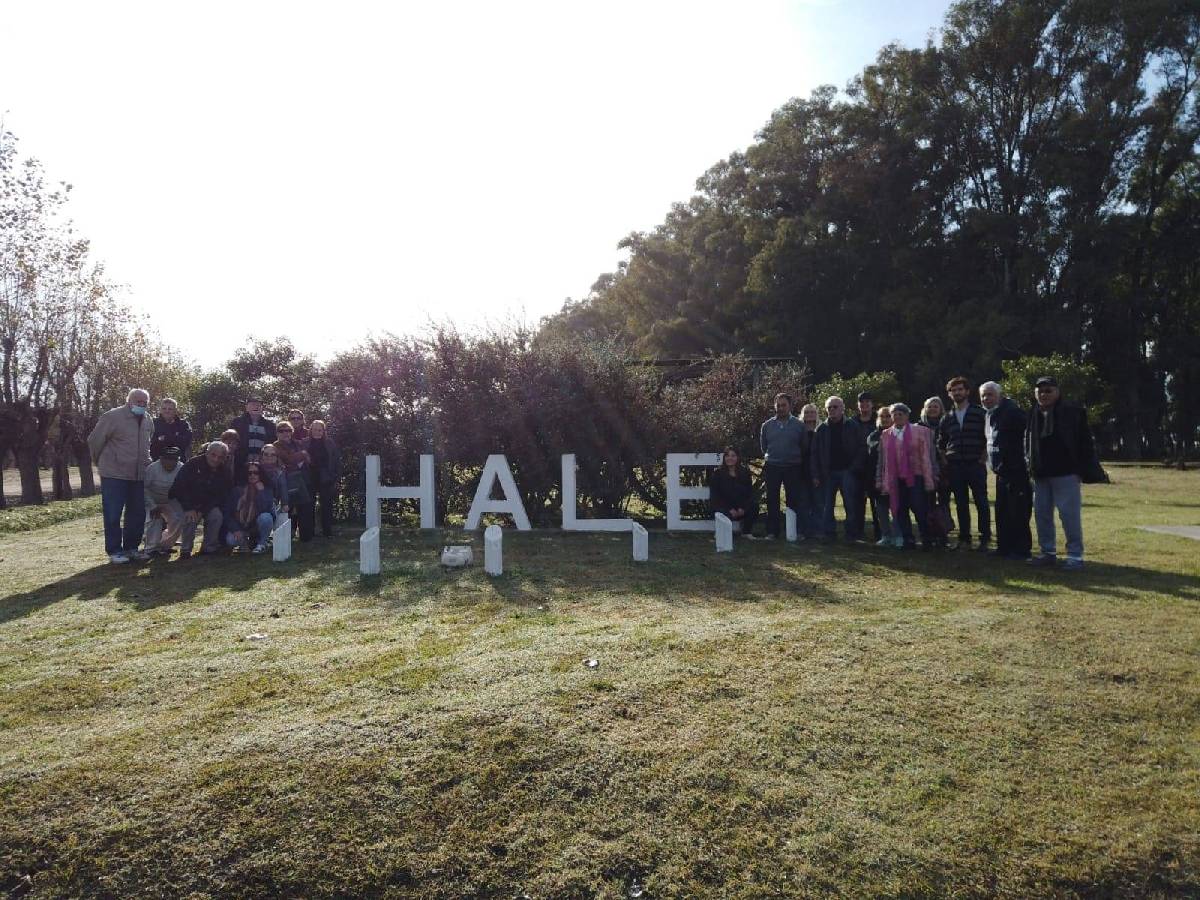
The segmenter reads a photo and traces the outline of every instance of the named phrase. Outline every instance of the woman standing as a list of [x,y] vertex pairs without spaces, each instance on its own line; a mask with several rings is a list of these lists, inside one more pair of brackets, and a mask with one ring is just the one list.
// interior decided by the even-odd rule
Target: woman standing
[[914,427],[909,423],[910,409],[905,404],[897,403],[891,406],[893,425],[882,434],[880,445],[880,470],[875,487],[889,498],[890,510],[895,520],[894,531],[898,529],[904,549],[912,549],[915,545],[909,513],[915,515],[924,550],[932,550],[927,514],[933,479],[929,441],[931,432],[926,428]]
[[313,508],[306,469],[309,463],[308,453],[293,438],[295,432],[289,422],[281,421],[276,426],[277,436],[274,445],[279,466],[283,471],[287,483],[289,512],[292,520],[298,524],[300,542],[306,542],[312,539],[314,529]]
[[308,454],[310,463],[308,469],[310,490],[314,506],[319,499],[322,536],[330,538],[333,534],[334,509],[337,496],[337,483],[341,466],[339,449],[327,433],[327,427],[323,420],[317,419],[309,423],[308,430],[309,436],[302,444]]
[[946,475],[947,470],[938,448],[938,439],[944,411],[943,403],[939,397],[933,396],[925,401],[919,423],[930,431],[930,449],[933,478],[933,502],[929,511],[931,540],[935,547],[946,548],[952,524],[949,512],[950,493],[948,479]]
[[867,472],[872,474],[867,486],[867,491],[875,518],[881,529],[881,535],[876,545],[885,547],[892,546],[900,547],[902,543],[899,533],[892,528],[888,499],[876,486],[876,479],[880,471],[881,461],[880,446],[883,433],[892,427],[893,422],[889,405],[879,408],[876,419],[876,427],[867,438],[868,455]]

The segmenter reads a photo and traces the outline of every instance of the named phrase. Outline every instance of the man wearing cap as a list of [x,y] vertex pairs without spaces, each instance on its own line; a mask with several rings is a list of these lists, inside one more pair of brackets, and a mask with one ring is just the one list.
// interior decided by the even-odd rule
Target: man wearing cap
[[139,548],[145,527],[144,474],[150,461],[149,447],[154,425],[147,414],[149,393],[136,387],[128,393],[125,405],[112,409],[100,416],[88,439],[91,458],[100,470],[105,547],[111,563],[128,563],[131,558],[141,560],[147,558]]
[[1030,484],[1024,449],[1026,414],[1012,399],[1004,396],[1001,386],[993,381],[987,381],[978,388],[985,413],[985,442],[988,465],[995,477],[996,554],[1009,559],[1026,560],[1030,558],[1032,539],[1029,522],[1032,502]]
[[145,490],[148,509],[146,526],[145,551],[151,555],[169,555],[172,551],[174,542],[181,523],[176,521],[169,504],[169,491],[180,471],[179,461],[181,456],[179,448],[173,446],[162,449],[159,458],[146,469]]
[[1065,534],[1067,556],[1062,566],[1067,569],[1082,569],[1084,552],[1081,513],[1082,507],[1081,484],[1084,480],[1100,480],[1092,476],[1099,468],[1094,442],[1084,408],[1063,402],[1055,377],[1043,376],[1036,380],[1035,395],[1036,404],[1029,414],[1026,428],[1025,451],[1028,466],[1034,480],[1034,516],[1041,555],[1031,561],[1037,566],[1053,566],[1057,561],[1054,513],[1056,508]]
[[[860,469],[856,474],[856,483],[857,489],[851,504],[852,508],[851,515],[855,533],[861,537],[865,535],[865,513],[867,501],[867,488],[874,486],[875,474],[870,465],[869,440],[876,428],[873,394],[864,390],[857,395],[857,422],[864,441],[868,446],[868,453],[863,455]],[[874,532],[874,539],[877,543],[885,534],[873,503],[871,507]]]

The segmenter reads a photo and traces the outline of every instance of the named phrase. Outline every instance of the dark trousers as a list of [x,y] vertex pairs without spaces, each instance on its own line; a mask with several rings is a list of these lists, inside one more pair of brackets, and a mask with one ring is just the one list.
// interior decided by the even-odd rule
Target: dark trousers
[[742,508],[745,514],[740,518],[733,518],[729,513],[729,509],[718,506],[713,507],[713,513],[720,512],[728,517],[734,522],[741,522],[741,535],[750,535],[759,516],[759,511],[756,502],[752,501]]
[[327,482],[322,484],[315,480],[310,485],[314,508],[319,501],[320,507],[320,520],[322,534],[326,537],[332,536],[333,531],[334,511],[337,495],[336,482]]
[[923,543],[928,543],[930,539],[928,520],[928,506],[923,476],[917,475],[914,479],[914,484],[910,487],[904,484],[903,480],[897,481],[898,505],[896,513],[896,525],[905,545],[910,546],[914,544],[914,537],[909,512],[916,518],[919,533]]
[[144,482],[108,477],[101,477],[102,512],[106,554],[111,555],[122,552],[129,553],[138,549],[144,533],[145,517]]
[[1023,475],[1014,479],[998,476],[996,482],[996,514],[997,550],[1001,555],[1024,558],[1030,556],[1032,545],[1030,522],[1032,507],[1032,493],[1028,477]]
[[787,506],[795,511],[798,507],[801,470],[800,465],[776,465],[766,464],[762,470],[766,486],[767,504],[767,534],[778,536],[781,530],[780,511],[780,486],[785,489]]
[[[884,535],[887,530],[881,522],[873,494],[874,472],[858,472],[857,489],[852,502],[853,512],[851,516],[857,537],[865,537],[865,513],[869,502],[874,532],[874,540],[879,541]],[[866,489],[868,484],[872,486],[871,492]]]
[[982,462],[951,459],[948,464],[949,488],[955,500],[957,521],[960,541],[969,543],[971,536],[970,500],[973,497],[978,523],[978,532],[981,542],[986,543],[991,539],[990,511],[987,494],[987,476],[986,467]]
[[298,530],[299,540],[303,542],[311,540],[315,531],[314,506],[310,498],[308,503],[292,505],[289,510],[289,515],[295,524],[294,528]]

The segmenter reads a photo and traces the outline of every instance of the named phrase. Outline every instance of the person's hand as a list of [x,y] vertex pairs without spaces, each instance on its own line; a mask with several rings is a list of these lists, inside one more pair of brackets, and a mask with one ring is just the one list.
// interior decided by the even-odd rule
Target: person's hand
[[196,510],[190,510],[185,514],[186,521],[190,524],[197,524],[201,519],[201,514]]

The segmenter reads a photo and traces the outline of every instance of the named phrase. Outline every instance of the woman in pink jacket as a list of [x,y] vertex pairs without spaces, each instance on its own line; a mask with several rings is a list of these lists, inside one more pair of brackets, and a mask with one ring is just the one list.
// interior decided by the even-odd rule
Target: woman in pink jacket
[[881,439],[876,484],[880,492],[888,497],[891,512],[897,527],[892,530],[898,534],[902,546],[907,549],[914,547],[913,531],[909,515],[910,511],[916,517],[923,550],[932,550],[928,524],[929,497],[935,486],[931,462],[930,429],[910,425],[910,409],[904,404],[898,403],[891,406],[893,425],[882,434]]

